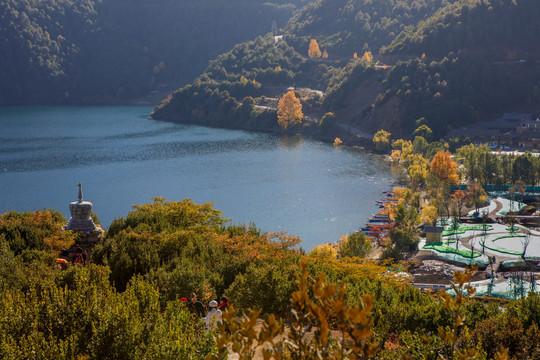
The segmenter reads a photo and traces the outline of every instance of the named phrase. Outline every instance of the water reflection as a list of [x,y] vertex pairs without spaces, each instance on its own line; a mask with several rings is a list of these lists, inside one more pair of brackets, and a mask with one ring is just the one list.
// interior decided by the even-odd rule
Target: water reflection
[[301,146],[303,142],[303,137],[299,135],[294,135],[284,134],[279,137],[278,144],[279,146],[284,148],[291,149],[297,148]]

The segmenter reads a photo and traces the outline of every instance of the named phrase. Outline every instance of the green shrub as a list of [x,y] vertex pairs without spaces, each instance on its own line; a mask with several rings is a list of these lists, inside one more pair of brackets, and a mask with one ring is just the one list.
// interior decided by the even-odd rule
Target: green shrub
[[290,296],[293,290],[295,282],[294,274],[298,266],[290,267],[283,267],[278,265],[266,264],[261,265],[252,265],[248,267],[245,273],[237,276],[235,281],[226,291],[230,301],[234,305],[236,309],[246,311],[251,308],[256,308],[261,309],[266,313],[271,313],[283,315],[288,312]]

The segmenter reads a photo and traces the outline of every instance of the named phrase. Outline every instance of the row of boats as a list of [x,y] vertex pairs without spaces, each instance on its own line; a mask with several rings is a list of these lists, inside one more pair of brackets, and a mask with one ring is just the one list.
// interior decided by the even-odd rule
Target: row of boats
[[[383,191],[383,194],[385,194],[385,199],[376,202],[380,209],[376,214],[373,214],[367,219],[368,221],[360,230],[364,232],[370,237],[374,240],[379,240],[383,237],[381,235],[389,229],[391,225],[391,220],[388,211],[388,207],[398,204],[398,199],[394,195],[394,191]],[[392,185],[393,187],[398,186],[404,186],[402,185]]]

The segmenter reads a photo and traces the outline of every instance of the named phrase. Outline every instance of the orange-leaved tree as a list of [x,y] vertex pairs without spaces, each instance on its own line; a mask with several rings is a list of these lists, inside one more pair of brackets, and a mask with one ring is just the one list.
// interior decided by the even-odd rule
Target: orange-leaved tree
[[370,51],[366,51],[363,56],[362,59],[367,62],[371,63],[373,60],[373,56],[371,52]]
[[461,190],[456,190],[452,195],[452,201],[456,209],[458,216],[461,216],[461,213],[464,206],[465,205],[467,196],[465,192]]
[[311,58],[317,58],[321,57],[322,54],[318,44],[316,40],[315,39],[311,39],[309,46],[308,52],[308,56]]
[[279,126],[280,125],[283,129],[287,129],[289,126],[301,124],[303,116],[302,110],[302,106],[299,100],[295,95],[294,91],[289,91],[279,100],[277,113]]
[[438,177],[447,184],[453,185],[457,185],[459,182],[459,177],[456,172],[457,164],[452,160],[451,156],[452,154],[448,151],[438,151],[431,163],[430,172]]
[[0,239],[5,239],[7,247],[16,254],[19,254],[26,250],[43,250],[51,253],[57,255],[62,248],[69,248],[75,241],[77,235],[70,231],[63,231],[61,227],[67,223],[66,219],[58,211],[52,210],[40,210],[33,212],[27,212],[21,213],[14,211],[10,211],[0,215]]

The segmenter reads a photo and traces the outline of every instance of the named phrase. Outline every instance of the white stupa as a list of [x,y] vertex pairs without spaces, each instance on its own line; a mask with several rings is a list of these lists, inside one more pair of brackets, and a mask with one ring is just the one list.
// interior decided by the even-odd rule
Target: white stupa
[[93,204],[87,201],[83,201],[82,186],[81,182],[78,185],[79,188],[78,193],[78,201],[70,203],[70,211],[71,217],[66,227],[66,230],[71,230],[75,232],[82,232],[86,233],[94,231],[97,228],[92,219],[91,214]]

